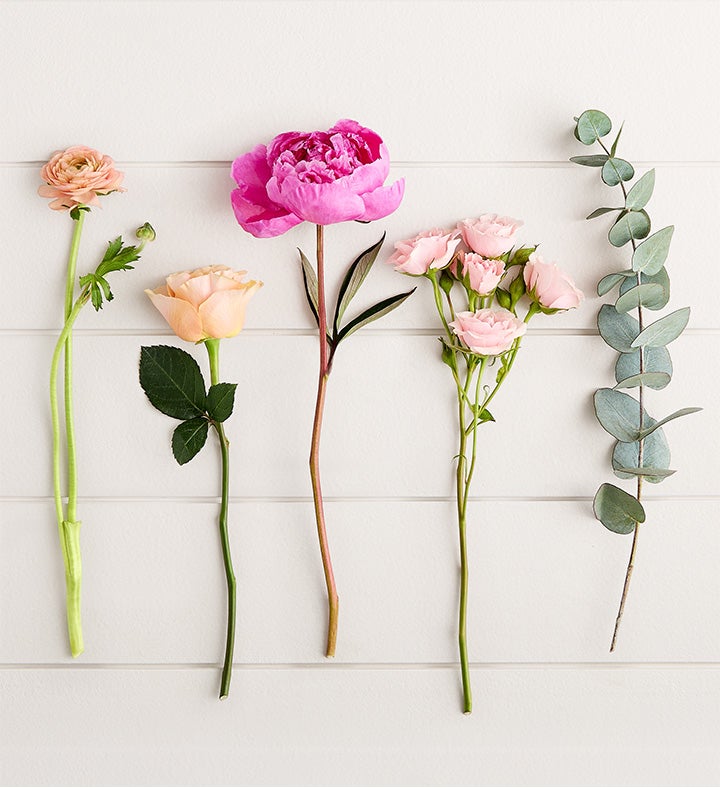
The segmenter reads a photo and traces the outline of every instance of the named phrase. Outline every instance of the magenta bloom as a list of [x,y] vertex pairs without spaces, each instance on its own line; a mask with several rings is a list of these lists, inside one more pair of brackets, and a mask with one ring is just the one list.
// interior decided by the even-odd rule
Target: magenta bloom
[[238,222],[246,231],[259,238],[278,236],[303,221],[323,225],[352,220],[370,221],[389,215],[398,207],[404,192],[404,180],[400,179],[387,187],[383,185],[389,173],[389,154],[381,138],[373,131],[352,120],[340,120],[329,131],[301,132],[286,132],[274,138],[268,146],[259,145],[233,162],[232,175],[239,186],[231,193],[232,206]]

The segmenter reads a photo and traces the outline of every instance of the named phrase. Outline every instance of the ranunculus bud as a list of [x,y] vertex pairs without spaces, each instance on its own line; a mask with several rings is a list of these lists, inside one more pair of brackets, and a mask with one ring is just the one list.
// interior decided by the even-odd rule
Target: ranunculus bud
[[101,205],[97,197],[115,191],[126,191],[121,186],[124,174],[116,170],[112,158],[86,146],[75,146],[56,153],[41,170],[41,177],[47,183],[38,188],[38,194],[43,197],[54,198],[49,207],[54,210],[65,210],[74,208],[79,205]]
[[246,271],[234,271],[222,264],[173,274],[166,278],[166,285],[153,290],[144,290],[179,338],[193,342],[231,337],[239,333],[243,327],[247,302],[264,283],[257,281],[243,282]]
[[141,240],[148,242],[155,241],[156,235],[154,228],[150,225],[151,224],[147,222],[137,229],[136,233],[136,237]]
[[574,284],[571,278],[554,263],[546,262],[535,251],[530,257],[524,268],[524,277],[529,297],[538,303],[544,312],[555,312],[578,307],[584,299],[584,295]]
[[524,335],[528,326],[509,311],[504,309],[482,309],[473,313],[468,311],[457,313],[454,321],[449,324],[457,336],[474,352],[483,356],[497,356],[509,350],[516,338]]
[[395,267],[396,271],[413,275],[424,275],[431,269],[441,269],[448,265],[453,256],[460,241],[458,230],[451,231],[440,229],[435,229],[418,234],[415,238],[396,242],[395,251],[387,262]]
[[487,258],[497,258],[512,248],[516,231],[523,225],[522,221],[492,213],[482,215],[475,219],[466,219],[460,222],[458,226],[462,234],[462,238],[471,250]]
[[505,264],[500,260],[486,258],[476,253],[465,253],[463,260],[463,274],[468,277],[471,289],[481,296],[486,296],[494,291],[505,273]]

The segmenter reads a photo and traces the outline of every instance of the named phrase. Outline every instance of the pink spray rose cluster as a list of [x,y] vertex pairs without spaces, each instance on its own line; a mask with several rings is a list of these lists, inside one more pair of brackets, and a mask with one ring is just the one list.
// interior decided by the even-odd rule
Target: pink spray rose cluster
[[578,307],[584,299],[584,295],[574,284],[570,277],[558,267],[556,263],[545,262],[541,256],[533,252],[524,268],[524,279],[530,297],[540,305],[544,311],[554,312]]
[[232,206],[238,222],[246,231],[259,238],[278,236],[303,221],[324,225],[352,220],[369,221],[387,216],[398,207],[404,192],[404,183],[402,179],[386,187],[384,183],[389,173],[389,156],[386,146],[378,134],[354,121],[345,119],[339,121],[327,131],[301,132],[286,132],[275,137],[268,145],[261,144],[233,161],[232,174],[237,184],[231,195]]
[[54,199],[48,206],[54,210],[68,210],[80,205],[100,206],[98,197],[116,191],[126,191],[120,186],[125,175],[116,169],[112,158],[86,146],[74,146],[56,153],[41,169],[41,177],[46,183],[38,188],[39,196]]
[[145,291],[177,336],[186,341],[198,342],[210,339],[228,338],[237,335],[243,328],[247,303],[263,283],[259,281],[243,281],[247,271],[235,271],[224,265],[215,265],[168,275],[165,286]]
[[497,356],[509,350],[516,339],[524,335],[527,329],[527,324],[505,309],[492,309],[486,308],[474,312],[466,311],[457,313],[455,321],[448,323],[454,332],[473,352],[483,356]]

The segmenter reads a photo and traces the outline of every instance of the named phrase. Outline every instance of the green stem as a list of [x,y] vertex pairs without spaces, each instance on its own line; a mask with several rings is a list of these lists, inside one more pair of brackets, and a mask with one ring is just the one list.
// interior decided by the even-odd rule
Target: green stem
[[[77,521],[77,470],[73,399],[72,331],[69,331],[65,341],[64,370],[64,401],[67,461],[68,507],[67,519],[72,522]],[[81,237],[86,211],[78,210],[78,218],[74,220],[74,227],[68,261],[65,297],[65,308],[64,315],[66,322],[72,312],[76,274],[76,267]]]
[[[217,433],[220,445],[222,462],[222,490],[221,507],[219,517],[219,526],[228,594],[228,609],[226,646],[219,699],[228,697],[231,679],[234,648],[236,612],[236,580],[233,568],[230,547],[228,529],[229,473],[229,442],[225,434],[223,424],[214,420],[212,424]],[[211,385],[216,385],[219,381],[219,339],[210,339],[205,341],[209,359],[211,379]]]
[[435,269],[430,269],[428,272],[428,277],[432,283],[436,307],[446,332],[451,339],[454,335],[445,316],[442,300],[442,296],[437,277],[437,273]]
[[60,427],[57,382],[60,358],[77,317],[89,298],[89,293],[86,289],[81,294],[69,312],[62,331],[57,341],[51,362],[50,381],[50,397],[53,445],[53,488],[57,520],[66,578],[66,603],[69,638],[72,656],[77,657],[84,651],[81,621],[80,596],[81,592],[81,558],[79,542],[80,523],[71,517],[69,511],[66,519],[63,507],[60,472]]

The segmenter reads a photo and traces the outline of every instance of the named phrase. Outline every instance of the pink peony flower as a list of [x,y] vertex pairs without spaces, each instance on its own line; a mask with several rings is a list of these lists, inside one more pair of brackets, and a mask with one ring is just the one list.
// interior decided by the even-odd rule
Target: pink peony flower
[[501,260],[489,259],[475,253],[465,253],[463,260],[463,274],[469,277],[470,287],[477,293],[482,296],[488,295],[496,289],[505,272],[505,265]]
[[116,170],[112,158],[86,146],[75,146],[54,154],[41,171],[41,177],[47,184],[39,187],[38,192],[41,197],[54,198],[49,207],[54,210],[67,210],[79,205],[87,205],[100,206],[98,196],[108,194],[114,191],[126,191],[121,186],[124,174]]
[[522,221],[496,214],[483,214],[479,218],[462,220],[458,225],[464,241],[471,250],[487,258],[493,258],[498,257],[511,249],[514,244],[514,236],[518,229],[523,225]]
[[457,336],[475,353],[485,356],[497,356],[510,349],[515,339],[524,335],[527,329],[527,325],[512,314],[509,310],[501,309],[482,309],[473,313],[468,311],[457,313],[454,321],[449,324]]
[[323,225],[352,220],[368,221],[381,218],[393,212],[398,206],[404,194],[404,180],[399,180],[388,187],[383,185],[389,173],[389,155],[381,138],[373,131],[351,120],[340,120],[329,131],[301,132],[288,132],[275,137],[268,146],[259,145],[233,162],[232,175],[239,186],[230,195],[237,222],[249,233],[260,238],[277,236],[303,221]]
[[577,308],[584,299],[584,295],[574,284],[571,278],[554,263],[545,262],[540,255],[534,252],[530,256],[528,262],[524,268],[524,276],[529,296],[540,305],[543,309],[556,311]]
[[184,340],[194,342],[235,336],[243,328],[247,302],[264,283],[257,281],[243,282],[246,271],[234,271],[223,264],[172,274],[166,278],[166,285],[153,290],[145,291],[177,336]]
[[397,242],[395,246],[395,251],[387,262],[395,267],[395,270],[406,274],[419,275],[425,274],[431,269],[439,269],[445,267],[451,260],[460,241],[459,237],[459,231],[450,231],[439,229],[435,229],[418,234],[415,238]]

